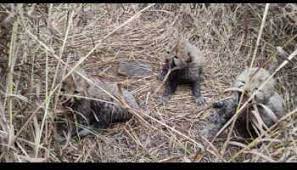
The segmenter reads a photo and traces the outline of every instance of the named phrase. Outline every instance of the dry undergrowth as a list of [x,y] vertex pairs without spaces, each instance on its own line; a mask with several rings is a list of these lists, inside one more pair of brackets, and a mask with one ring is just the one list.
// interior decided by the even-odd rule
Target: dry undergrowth
[[[297,31],[296,27],[297,9],[296,4],[274,4],[266,5],[267,9],[264,13],[265,4],[126,4],[67,4],[27,5],[18,4],[14,10],[16,17],[12,24],[9,55],[7,57],[7,72],[1,72],[0,125],[0,161],[17,161],[82,162],[86,161],[101,162],[111,161],[122,162],[139,162],[194,161],[243,161],[247,162],[268,161],[296,161],[297,157],[296,93],[297,72],[295,55]],[[222,92],[230,86],[235,77],[245,68],[250,66],[251,62],[256,66],[262,66],[274,73],[278,83],[277,89],[285,99],[287,115],[276,130],[269,131],[269,135],[246,144],[230,139],[226,140],[226,132],[217,138],[214,143],[207,147],[204,140],[198,136],[198,122],[214,111],[208,107],[214,102],[227,96]],[[135,111],[135,117],[126,123],[115,125],[102,133],[77,140],[70,140],[64,146],[55,141],[55,119],[62,114],[57,97],[60,82],[56,79],[60,68],[68,67],[66,74],[73,72],[76,66],[83,67],[90,75],[107,77],[115,81],[125,82],[125,87],[133,92],[139,102],[147,107],[141,111]],[[172,46],[178,34],[183,35],[200,48],[206,56],[207,64],[204,70],[204,81],[202,85],[202,94],[207,98],[207,104],[197,108],[188,88],[180,88],[166,106],[157,106],[157,98],[163,90],[156,91],[161,83],[156,77],[166,54],[165,49]],[[155,74],[149,77],[129,79],[116,75],[118,61],[124,58],[140,60],[153,66]],[[289,62],[283,57],[278,56],[276,50],[277,45],[288,51]],[[8,5],[0,3],[2,12]],[[256,145],[261,141],[267,141],[261,145]],[[48,9],[43,11],[38,8]]]

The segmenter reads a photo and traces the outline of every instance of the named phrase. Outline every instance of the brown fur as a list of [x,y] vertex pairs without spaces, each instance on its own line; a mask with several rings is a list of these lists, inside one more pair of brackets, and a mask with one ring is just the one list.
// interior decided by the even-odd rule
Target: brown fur
[[[240,135],[244,137],[257,137],[256,131],[260,129],[255,129],[251,127],[252,121],[255,118],[253,114],[255,108],[257,109],[261,118],[266,126],[270,127],[274,124],[276,120],[280,119],[284,115],[283,104],[283,100],[281,96],[274,90],[275,83],[275,79],[270,79],[262,89],[258,90],[261,85],[270,75],[268,71],[264,69],[260,68],[250,68],[243,71],[236,79],[232,86],[243,90],[244,94],[248,97],[252,95],[252,93],[256,92],[253,100],[253,104],[251,103],[248,108],[243,111],[236,122],[235,126]],[[227,120],[232,117],[236,110],[239,100],[241,93],[234,92],[232,98],[220,102],[214,103],[214,107],[220,109],[218,114],[224,115],[229,118]],[[265,111],[264,107],[268,108]],[[253,105],[256,107],[249,107]]]
[[[131,108],[138,109],[139,107],[135,99],[131,93],[126,90],[122,90],[122,94],[117,84],[113,82],[106,81],[102,79],[92,78],[92,81],[98,86],[102,88],[101,89],[83,79],[83,78],[76,74],[72,74],[64,81],[61,89],[62,95],[61,99],[64,106],[72,109],[76,115],[79,124],[99,128],[105,128],[109,127],[112,123],[119,122],[124,122],[128,120],[132,117],[132,114],[128,112],[128,110],[122,107],[121,104],[114,99],[123,97],[124,100]],[[81,98],[83,97],[65,96],[67,95],[74,95],[86,97],[91,98],[91,99]],[[98,100],[90,100],[92,99],[96,99]],[[110,96],[111,95],[116,98]]]
[[169,71],[173,69],[165,83],[165,90],[161,100],[163,103],[168,101],[173,93],[174,93],[176,89],[179,84],[189,84],[192,89],[192,93],[195,98],[196,103],[199,105],[205,102],[205,100],[202,96],[200,91],[200,82],[202,81],[201,77],[203,64],[204,64],[204,59],[199,49],[191,44],[188,40],[182,39],[178,40],[172,51],[169,53],[169,57],[164,61],[166,62],[161,71],[159,78],[161,80],[163,80],[165,76]]

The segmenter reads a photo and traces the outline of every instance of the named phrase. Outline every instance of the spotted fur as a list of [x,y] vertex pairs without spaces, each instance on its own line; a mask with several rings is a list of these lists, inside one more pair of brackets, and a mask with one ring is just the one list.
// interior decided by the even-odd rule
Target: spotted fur
[[195,98],[196,103],[199,105],[205,102],[205,100],[201,94],[200,84],[202,80],[201,77],[202,72],[202,68],[204,61],[202,54],[198,48],[193,45],[187,40],[182,39],[177,42],[173,49],[169,54],[169,57],[165,61],[165,63],[162,68],[159,77],[162,81],[169,70],[173,70],[169,75],[165,83],[165,89],[162,98],[162,103],[167,102],[176,90],[177,86],[180,84],[190,84],[192,91],[192,93]]
[[[121,91],[116,83],[96,78],[92,78],[96,85],[94,85],[93,85],[82,78],[78,75],[73,74],[63,82],[61,90],[64,95],[61,99],[63,101],[63,106],[67,107],[72,109],[76,115],[78,123],[84,126],[88,126],[101,129],[108,128],[111,124],[119,122],[124,122],[132,118],[132,114],[125,108],[121,104],[117,102],[115,98],[119,98],[122,98],[131,108],[138,109],[139,107],[133,95],[128,91],[124,89]],[[91,98],[91,99],[69,96],[71,97],[65,97],[65,95],[73,95],[87,97]],[[95,86],[101,87],[102,89]],[[114,98],[109,95],[116,97]],[[96,100],[92,100],[95,98]],[[101,90],[104,89],[105,91]]]
[[[260,68],[254,67],[256,68],[250,68],[245,70],[238,76],[234,82],[233,87],[240,89],[249,97],[255,92],[254,102],[255,102],[257,108],[261,118],[267,127],[271,127],[276,121],[282,117],[284,113],[283,104],[283,100],[281,96],[276,92],[275,87],[275,79],[270,79],[263,88],[259,90],[259,88],[264,81],[271,75],[266,69]],[[235,126],[237,131],[240,136],[247,137],[257,137],[256,129],[252,128],[251,120],[253,116],[251,112],[255,109],[249,107],[241,113],[236,122]],[[229,99],[214,103],[212,107],[220,109],[217,114],[228,116],[227,117],[226,121],[232,117],[236,111],[238,105],[241,92],[233,92],[233,96]],[[265,110],[264,107],[267,107],[270,111]]]

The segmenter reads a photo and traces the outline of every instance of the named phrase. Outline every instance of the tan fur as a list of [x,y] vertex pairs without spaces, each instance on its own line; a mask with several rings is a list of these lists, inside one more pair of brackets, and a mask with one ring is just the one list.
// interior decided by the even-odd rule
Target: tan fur
[[[252,103],[248,104],[248,109],[243,110],[237,120],[235,126],[235,128],[239,135],[245,137],[255,137],[255,132],[258,131],[264,127],[270,127],[280,119],[284,114],[283,104],[283,100],[281,96],[276,92],[275,87],[275,81],[273,78],[268,81],[262,89],[258,90],[261,85],[266,81],[270,74],[266,69],[260,68],[254,67],[256,68],[249,68],[245,70],[240,74],[237,77],[233,84],[233,88],[243,92],[245,94],[244,101],[249,97],[255,92],[256,92]],[[214,103],[213,107],[221,109],[216,114],[224,121],[220,123],[222,125],[234,115],[239,101],[240,93],[233,91],[233,97],[219,102]],[[258,126],[256,130],[251,128],[252,120],[257,120],[257,122],[263,123],[260,127]],[[211,122],[217,122],[215,120]]]
[[191,61],[190,67],[196,67],[203,66],[205,61],[205,60],[201,52],[197,47],[193,45],[187,40],[183,38],[179,40],[178,40],[176,44],[170,54],[170,57],[168,58],[172,58],[176,66],[182,68],[188,66],[188,61]]
[[[249,68],[245,70],[236,78],[236,79],[233,86],[238,88],[243,89],[250,95],[257,90],[260,86],[270,75],[270,73],[266,70],[262,68]],[[261,90],[260,90],[255,94],[255,98],[257,102],[264,103],[275,93],[274,85],[275,87],[275,81],[274,79],[270,79]]]
[[[65,91],[66,94],[72,95],[76,95],[93,98],[97,98],[101,100],[109,101],[113,101],[113,99],[110,95],[114,96],[115,97],[120,97],[121,95],[118,88],[117,83],[93,77],[90,79],[95,83],[93,84],[92,84],[88,82],[80,76],[74,73],[69,76],[63,83],[63,87],[62,87]],[[86,77],[89,78],[83,70],[79,70],[80,73]],[[101,89],[95,86],[98,86],[102,88],[103,89]]]
[[202,72],[202,67],[204,63],[204,58],[202,54],[198,48],[191,44],[188,40],[182,39],[177,41],[177,42],[173,49],[169,53],[169,57],[166,58],[166,63],[163,67],[159,76],[159,80],[163,80],[169,71],[171,71],[165,83],[165,88],[162,98],[161,96],[161,101],[164,105],[170,98],[172,94],[176,91],[177,86],[180,84],[189,84],[192,90],[192,93],[195,98],[195,102],[199,105],[205,103],[205,99],[201,96],[200,84],[202,80],[201,76]]
[[[63,96],[61,99],[63,106],[72,108],[77,115],[78,119],[78,123],[87,126],[99,128],[107,128],[111,124],[117,122],[123,122],[128,120],[133,116],[127,109],[122,107],[121,103],[118,103],[117,99],[124,100],[131,108],[136,109],[140,109],[133,95],[128,91],[124,89],[120,90],[117,84],[114,82],[107,81],[102,78],[98,78],[92,77],[91,80],[95,83],[93,84],[87,81],[79,75],[74,73],[67,78],[66,78],[62,85],[61,91]],[[78,71],[83,75],[83,77],[91,78],[85,74],[82,69]],[[82,130],[78,135],[84,135],[88,134],[88,132]],[[101,87],[102,89],[98,88]],[[75,95],[77,96],[70,96]]]
[[[266,80],[270,75],[270,73],[266,70],[262,68],[258,68],[256,67],[254,68],[250,68],[245,70],[239,75],[235,81],[234,85],[235,87],[244,89],[246,93],[247,93],[249,97],[254,92],[256,92],[255,97],[254,96],[254,101],[258,104],[262,104],[268,107],[278,119],[284,114],[283,111],[283,100],[281,96],[275,91],[275,81],[273,78],[268,81],[263,88],[257,91],[257,92],[256,91]],[[260,115],[262,118],[264,122],[268,127],[272,125],[274,122],[268,112],[266,111],[261,107],[259,109]]]

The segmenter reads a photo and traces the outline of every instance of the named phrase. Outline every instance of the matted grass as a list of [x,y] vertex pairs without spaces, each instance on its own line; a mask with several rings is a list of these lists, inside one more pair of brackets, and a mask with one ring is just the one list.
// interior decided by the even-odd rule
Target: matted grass
[[[17,19],[13,27],[9,59],[9,68],[1,87],[0,113],[2,118],[0,126],[1,148],[0,160],[7,161],[86,162],[155,162],[178,161],[182,162],[197,161],[209,162],[216,161],[241,161],[248,162],[269,161],[273,162],[284,161],[296,161],[297,157],[296,112],[297,72],[295,55],[297,6],[293,4],[269,4],[265,13],[265,4],[117,4],[48,4],[48,17],[33,12],[27,15],[33,7],[26,5],[18,4],[16,9]],[[213,102],[225,97],[224,90],[230,86],[234,79],[241,71],[250,66],[253,61],[253,66],[262,66],[274,73],[278,83],[277,89],[284,98],[287,115],[276,130],[269,131],[267,136],[257,139],[249,144],[242,144],[231,137],[226,140],[226,131],[208,148],[205,144],[205,140],[198,136],[199,122],[214,110],[209,107]],[[67,67],[66,76],[73,72],[76,66],[84,68],[90,76],[102,76],[124,84],[146,108],[140,111],[134,111],[135,117],[126,123],[117,124],[101,133],[76,140],[72,139],[61,145],[54,139],[55,129],[54,119],[64,113],[59,105],[58,98],[60,69]],[[202,93],[206,98],[207,104],[197,107],[188,87],[179,87],[176,93],[165,106],[158,106],[157,98],[162,94],[163,87],[157,92],[161,84],[156,77],[166,55],[166,49],[171,48],[179,35],[189,38],[192,43],[201,49],[206,58],[202,87]],[[118,62],[122,59],[140,60],[153,66],[154,73],[151,77],[127,79],[116,74]],[[286,50],[291,61],[280,64],[287,60],[277,55],[276,49],[279,46]],[[261,145],[256,145],[261,141],[266,141]]]

